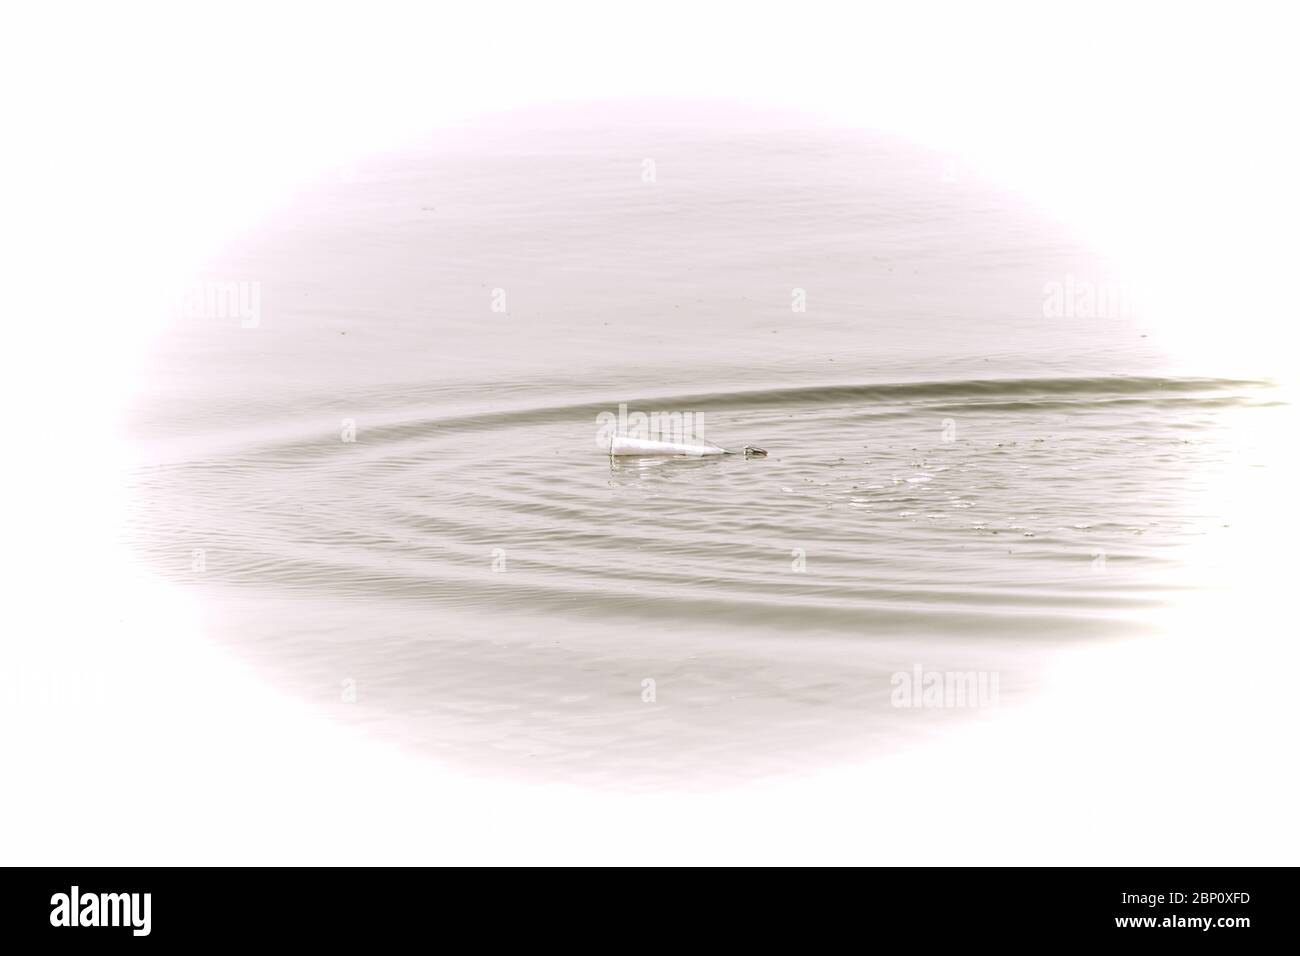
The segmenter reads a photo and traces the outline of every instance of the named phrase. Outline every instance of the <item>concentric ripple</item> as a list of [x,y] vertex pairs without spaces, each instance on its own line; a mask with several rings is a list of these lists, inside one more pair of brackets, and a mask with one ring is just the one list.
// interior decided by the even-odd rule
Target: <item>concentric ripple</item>
[[[222,600],[261,659],[323,701],[340,681],[367,674],[369,715],[398,737],[435,750],[503,751],[512,763],[550,733],[567,741],[578,725],[637,740],[661,763],[667,739],[675,759],[701,760],[721,726],[695,716],[671,730],[644,722],[637,695],[644,678],[675,682],[699,701],[754,699],[778,711],[818,701],[807,734],[767,719],[743,733],[843,741],[842,709],[865,706],[889,691],[884,674],[917,659],[986,662],[1013,641],[1020,646],[1141,632],[1148,615],[1186,587],[1182,546],[1219,526],[1219,517],[1199,512],[1202,491],[1223,460],[1222,436],[1231,416],[1274,401],[1267,383],[1171,378],[1052,378],[798,387],[681,395],[616,396],[506,407],[488,398],[408,390],[383,418],[355,420],[355,442],[322,424],[231,436],[202,455],[171,454],[136,473],[133,537],[144,558],[161,573]],[[715,441],[764,445],[768,459],[609,459],[596,447],[596,416],[623,403],[634,409],[695,412]],[[549,769],[569,775],[626,773],[626,754],[583,761],[565,744]],[[1013,694],[1028,655],[1001,660],[1004,691]],[[277,638],[259,636],[257,608],[276,607]],[[565,667],[577,668],[573,693],[557,693]],[[539,647],[576,655],[562,667]],[[287,638],[283,621],[296,615],[305,623]],[[763,661],[783,660],[774,677]]]

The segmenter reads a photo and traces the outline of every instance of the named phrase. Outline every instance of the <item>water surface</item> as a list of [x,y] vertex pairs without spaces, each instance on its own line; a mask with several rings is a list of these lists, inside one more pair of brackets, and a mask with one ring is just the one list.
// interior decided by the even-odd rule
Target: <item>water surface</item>
[[[198,598],[209,635],[340,720],[365,722],[376,735],[470,770],[610,785],[697,786],[870,757],[979,714],[891,707],[891,675],[916,668],[997,673],[1003,710],[1034,692],[1044,665],[1063,647],[1143,636],[1159,611],[1201,585],[1186,563],[1188,547],[1228,524],[1207,493],[1234,456],[1234,425],[1277,401],[1267,383],[1171,367],[1132,309],[1052,309],[1045,289],[1067,281],[1111,288],[1121,280],[1064,228],[922,151],[869,135],[715,114],[687,118],[551,114],[466,125],[308,187],[213,263],[202,280],[257,282],[261,309],[251,328],[231,314],[181,313],[158,343],[133,427],[138,455],[130,536],[146,564]],[[697,414],[714,442],[767,447],[768,459],[611,460],[596,447],[597,416],[619,408]]]

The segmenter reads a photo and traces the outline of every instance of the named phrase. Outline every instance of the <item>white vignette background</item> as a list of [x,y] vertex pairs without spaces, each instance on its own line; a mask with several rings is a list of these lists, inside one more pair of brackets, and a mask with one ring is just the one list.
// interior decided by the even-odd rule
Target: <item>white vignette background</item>
[[[1063,660],[1044,697],[898,755],[713,794],[611,793],[468,777],[363,737],[267,687],[199,634],[192,607],[135,567],[115,542],[126,453],[116,436],[145,345],[165,319],[168,296],[214,250],[290,191],[435,125],[500,109],[595,98],[724,98],[797,110],[929,145],[1046,209],[1140,280],[1161,338],[1189,367],[1272,376],[1291,394],[1297,309],[1297,69],[1287,5],[1224,4],[648,4],[84,4],[8,10],[1,62],[8,113],[3,182],[7,263],[6,498],[10,508],[0,743],[4,864],[453,863],[896,863],[1247,864],[1296,862],[1296,750],[1292,503],[1293,423],[1278,428],[1276,465],[1256,485],[1237,554],[1206,556],[1233,579],[1228,595],[1189,597],[1178,642],[1107,645]],[[1099,700],[1116,679],[1160,691]]]

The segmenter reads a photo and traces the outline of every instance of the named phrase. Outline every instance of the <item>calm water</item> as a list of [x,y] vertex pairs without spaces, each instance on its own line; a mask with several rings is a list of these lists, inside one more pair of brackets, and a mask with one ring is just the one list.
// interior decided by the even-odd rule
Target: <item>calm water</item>
[[[1172,369],[1132,306],[1049,305],[1050,283],[1113,289],[1120,280],[1061,227],[929,154],[870,136],[720,116],[578,119],[558,115],[465,126],[308,187],[211,265],[203,280],[258,283],[258,321],[190,305],[159,342],[133,427],[138,449],[131,536],[146,565],[199,598],[209,635],[339,720],[364,722],[380,737],[467,769],[602,784],[695,785],[867,757],[978,714],[970,709],[914,710],[891,706],[891,675],[915,669],[996,672],[1003,711],[1034,691],[1043,666],[1064,647],[1149,634],[1160,611],[1200,584],[1185,560],[1190,546],[1230,524],[1209,491],[1239,454],[1232,429],[1276,400],[1268,384]],[[625,404],[633,411],[693,412],[712,441],[767,447],[768,459],[611,460],[596,447],[597,416]]]

